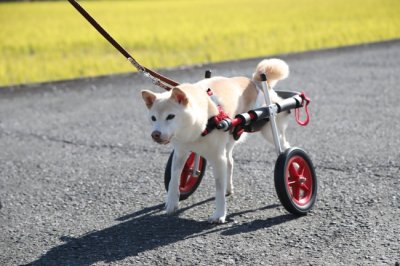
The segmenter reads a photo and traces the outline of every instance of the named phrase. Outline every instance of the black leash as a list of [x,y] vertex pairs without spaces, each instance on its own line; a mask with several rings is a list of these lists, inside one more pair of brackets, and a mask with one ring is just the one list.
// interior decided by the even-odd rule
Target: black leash
[[167,90],[169,90],[178,85],[179,83],[160,74],[139,64],[116,40],[107,33],[102,26],[100,26],[94,18],[80,5],[74,0],[68,0],[75,8],[92,26],[126,58],[138,71],[144,74],[148,78],[156,85]]

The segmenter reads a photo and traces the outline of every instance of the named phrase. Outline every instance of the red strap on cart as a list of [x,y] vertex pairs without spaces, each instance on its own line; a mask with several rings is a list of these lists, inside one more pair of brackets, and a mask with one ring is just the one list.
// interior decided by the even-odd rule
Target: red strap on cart
[[301,92],[299,96],[302,98],[302,102],[301,104],[305,109],[306,117],[304,121],[301,121],[300,118],[300,108],[296,108],[295,111],[295,117],[298,124],[302,126],[306,126],[309,122],[310,118],[308,107],[308,106],[310,102],[311,101],[309,97],[306,96],[304,92]]
[[226,114],[219,102],[217,98],[213,93],[211,89],[209,88],[207,91],[208,96],[212,98],[211,99],[217,106],[217,108],[219,113],[215,116],[211,117],[208,121],[207,126],[206,124],[206,129],[202,132],[201,136],[205,136],[209,134],[212,130],[214,130],[221,121],[226,118],[229,118],[228,114]]

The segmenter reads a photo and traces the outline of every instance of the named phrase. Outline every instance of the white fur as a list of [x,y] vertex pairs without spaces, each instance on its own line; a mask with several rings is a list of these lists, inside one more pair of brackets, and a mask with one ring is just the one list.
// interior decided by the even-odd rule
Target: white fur
[[[171,177],[166,202],[166,214],[172,214],[178,209],[179,201],[179,178],[189,153],[194,152],[205,158],[212,167],[215,179],[216,193],[215,199],[216,203],[215,211],[208,220],[213,223],[224,223],[226,216],[226,206],[225,195],[233,194],[233,163],[232,152],[236,143],[230,134],[216,129],[203,138],[200,133],[205,129],[208,119],[218,113],[216,106],[210,99],[206,92],[206,88],[211,88],[217,96],[225,111],[232,117],[239,113],[247,112],[251,109],[265,105],[263,94],[257,92],[256,84],[260,82],[259,73],[266,73],[271,87],[275,85],[277,81],[287,77],[290,70],[284,61],[277,59],[262,60],[258,65],[251,81],[240,77],[230,78],[218,77],[202,80],[194,84],[183,84],[169,92],[155,93],[148,91],[142,91],[142,96],[149,110],[149,118],[153,117],[153,135],[161,137],[154,139],[162,145],[171,142],[174,148],[174,153],[171,171]],[[282,113],[277,116],[277,123],[280,134],[280,138],[284,149],[291,147],[284,136],[287,125],[287,113]],[[260,132],[267,140],[272,141],[271,129],[269,123]],[[270,92],[273,103],[281,100],[272,88]],[[173,119],[165,119],[170,115],[175,115]]]

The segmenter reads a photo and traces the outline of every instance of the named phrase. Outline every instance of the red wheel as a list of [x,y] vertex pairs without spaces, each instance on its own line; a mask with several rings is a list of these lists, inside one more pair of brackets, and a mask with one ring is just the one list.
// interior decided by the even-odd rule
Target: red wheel
[[312,208],[315,202],[317,193],[317,179],[314,168],[310,159],[304,151],[298,148],[290,148],[280,155],[277,160],[275,167],[275,188],[282,205],[291,213],[299,215],[304,215]]
[[[186,162],[180,177],[180,183],[179,187],[180,195],[180,200],[184,200],[188,198],[192,194],[193,194],[199,185],[204,175],[206,167],[206,161],[203,157],[199,157],[198,165],[196,170],[194,170],[196,162],[196,153],[191,153],[188,158]],[[173,151],[168,160],[165,172],[164,179],[165,187],[167,191],[171,177],[171,169],[172,165]]]

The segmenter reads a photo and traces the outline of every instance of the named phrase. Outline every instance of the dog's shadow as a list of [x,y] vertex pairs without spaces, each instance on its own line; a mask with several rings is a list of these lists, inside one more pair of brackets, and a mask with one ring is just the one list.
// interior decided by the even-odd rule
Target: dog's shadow
[[[64,236],[60,238],[65,243],[51,249],[36,260],[26,265],[91,265],[97,262],[103,262],[107,263],[116,262],[131,256],[135,256],[143,252],[178,242],[182,240],[212,233],[220,232],[224,235],[231,235],[249,232],[279,224],[296,218],[296,216],[290,215],[283,215],[263,221],[258,220],[250,225],[217,226],[209,224],[207,221],[198,221],[182,218],[178,215],[172,216],[168,216],[163,213],[164,204],[152,206],[117,219],[120,223],[105,229],[88,233],[78,238]],[[182,209],[181,212],[199,205],[206,203],[214,199],[211,198]],[[234,216],[243,214],[243,212],[232,214],[228,216],[228,223],[232,220]],[[252,212],[267,208],[274,208],[279,205],[272,205],[260,209],[245,211],[246,212]]]

